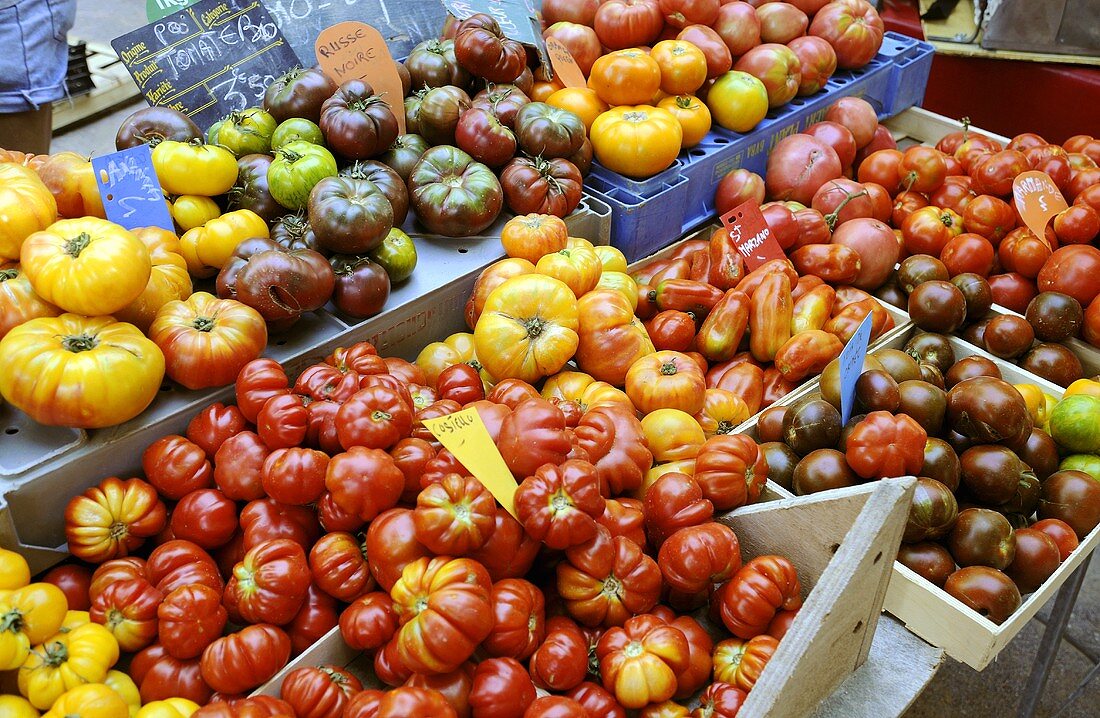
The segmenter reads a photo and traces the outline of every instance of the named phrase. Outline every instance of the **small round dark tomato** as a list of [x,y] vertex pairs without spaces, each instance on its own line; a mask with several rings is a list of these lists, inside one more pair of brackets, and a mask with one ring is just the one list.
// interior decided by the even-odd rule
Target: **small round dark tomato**
[[847,463],[843,453],[830,447],[812,451],[800,460],[794,471],[792,487],[795,495],[804,495],[829,489],[849,487],[859,483],[859,478]]
[[917,286],[927,281],[938,280],[946,281],[950,278],[950,274],[945,264],[935,257],[925,254],[914,254],[902,260],[897,270],[897,280],[901,289],[907,293],[912,293]]
[[336,84],[318,67],[294,68],[274,80],[267,88],[264,97],[264,108],[279,122],[295,117],[302,117],[318,124],[320,118],[322,106],[337,90]]
[[1079,539],[1082,539],[1100,523],[1100,483],[1084,472],[1072,470],[1064,470],[1052,474],[1042,485],[1042,493],[1038,513],[1041,519],[1052,518],[1062,520],[1072,528]]
[[899,386],[893,377],[885,371],[871,370],[861,374],[857,380],[855,389],[857,402],[867,411],[888,411],[892,413],[898,409],[900,401]]
[[769,468],[768,479],[774,482],[785,489],[791,490],[793,486],[794,471],[800,459],[786,444],[779,441],[760,443],[760,450],[767,462]]
[[[823,370],[820,377],[820,390],[823,398],[839,410],[841,405],[840,398],[840,365],[839,360],[832,360]],[[866,354],[860,371],[867,371],[873,369],[883,370],[884,368],[881,362],[871,354]]]
[[973,355],[962,359],[952,366],[945,376],[945,384],[949,390],[961,382],[977,377],[988,377],[1000,379],[1001,375],[999,367],[991,360],[983,356]]
[[990,320],[986,326],[983,336],[984,345],[985,349],[996,356],[1006,359],[1012,359],[1021,355],[1029,349],[1034,341],[1035,335],[1032,326],[1025,318],[1015,315],[998,315]]
[[905,381],[916,380],[920,378],[920,371],[918,362],[912,357],[901,350],[889,348],[876,350],[873,354],[882,364],[886,372],[891,375],[896,382],[900,383]]
[[1043,519],[1032,524],[1030,528],[1041,531],[1054,540],[1059,550],[1060,560],[1064,561],[1076,549],[1079,544],[1077,537],[1072,528],[1066,523],[1058,519]]
[[1024,519],[1022,525],[1027,526],[1027,517],[1034,515],[1040,498],[1041,483],[1032,470],[1021,473],[1012,497],[1006,502],[995,507],[1000,512],[1010,517],[1020,517]]
[[757,422],[757,440],[762,443],[781,441],[783,436],[782,427],[788,408],[787,406],[777,405],[765,409],[759,416]]
[[985,277],[976,273],[965,272],[952,277],[951,281],[963,294],[966,306],[966,314],[968,321],[974,321],[986,316],[993,304],[993,296],[991,287]]
[[338,310],[356,319],[362,319],[380,313],[389,295],[391,286],[389,277],[382,266],[365,256],[335,255],[330,259],[336,279],[332,299]]
[[943,374],[938,367],[932,364],[922,362],[919,364],[921,371],[921,380],[934,386],[941,389],[946,389],[944,378]]
[[406,182],[413,168],[422,155],[431,147],[419,134],[404,134],[398,136],[388,150],[380,156],[379,160],[391,168]]
[[997,445],[978,445],[968,449],[960,456],[962,483],[971,495],[979,501],[989,505],[1001,505],[1013,498],[1018,485],[1026,474],[1034,475],[1028,466],[1022,462],[1016,454],[1006,447]]
[[929,542],[911,544],[903,544],[899,549],[897,560],[911,570],[935,585],[942,587],[950,574],[954,572],[956,568],[954,560],[946,548],[938,544]]
[[1027,305],[1038,293],[1037,285],[1031,280],[1016,272],[1010,272],[1005,274],[1000,274],[989,277],[989,283],[993,296],[994,302],[1018,313],[1024,313]]
[[1039,343],[1026,354],[1019,364],[1022,368],[1063,387],[1067,387],[1076,380],[1083,378],[1084,370],[1079,358],[1069,349],[1063,345],[1052,343]]
[[950,239],[941,251],[940,258],[952,277],[965,273],[973,273],[984,277],[991,273],[995,263],[996,253],[993,244],[987,239],[977,234],[967,232]]
[[167,107],[144,107],[130,114],[121,124],[115,138],[116,150],[130,149],[144,143],[153,148],[163,140],[170,140],[182,142],[189,142],[203,137],[201,130],[188,116],[181,112]]
[[830,403],[820,398],[807,398],[790,407],[784,416],[782,424],[782,438],[798,455],[804,456],[817,449],[835,446],[840,436],[841,423],[839,411]]
[[874,291],[874,296],[884,302],[900,309],[905,310],[907,306],[908,298],[906,294],[894,279],[891,279]]
[[933,280],[922,283],[911,292],[908,305],[908,311],[914,324],[925,331],[951,333],[961,327],[966,318],[966,304],[962,292],[948,281]]
[[952,447],[944,440],[935,437],[931,437],[926,440],[924,452],[924,462],[920,471],[920,475],[934,479],[945,486],[953,492],[957,490],[960,484],[961,474],[961,464],[957,455]]
[[986,328],[991,320],[989,319],[984,319],[967,326],[958,334],[962,339],[976,346],[981,347],[985,347],[984,336]]
[[470,84],[471,74],[461,66],[455,57],[454,40],[448,39],[439,40],[434,38],[418,43],[410,52],[404,64],[409,73],[411,86],[418,89],[425,87],[431,88],[452,85],[464,88]]
[[1022,601],[1019,589],[1013,581],[1001,571],[982,566],[964,567],[950,575],[944,585],[945,591],[994,623],[1001,624],[1018,609]]
[[955,362],[955,354],[949,340],[943,335],[930,332],[922,332],[916,334],[909,339],[903,349],[908,354],[920,363],[933,365],[941,372],[947,372]]
[[1043,532],[1032,528],[1021,528],[1016,531],[1016,553],[1012,563],[1005,569],[1005,573],[1014,581],[1022,593],[1029,593],[1039,588],[1057,569],[1061,561],[1058,545],[1052,538]]
[[968,508],[958,514],[956,522],[949,535],[947,545],[959,566],[970,566],[979,565],[999,569],[1003,569],[1011,563],[1015,553],[1014,529],[1004,516],[996,511],[980,508]]
[[1033,428],[1024,445],[1020,447],[1017,453],[1023,462],[1031,467],[1040,481],[1044,481],[1052,474],[1058,470],[1059,461],[1058,446],[1048,433],[1039,428]]
[[939,538],[947,534],[953,526],[958,514],[958,507],[955,497],[950,488],[936,480],[920,476],[914,491],[913,497],[902,541],[910,543]]
[[238,178],[229,192],[227,206],[229,210],[246,209],[254,212],[269,223],[286,214],[287,210],[276,202],[270,193],[267,176],[268,170],[272,162],[272,157],[265,154],[248,154],[238,158]]
[[1080,303],[1074,298],[1060,292],[1040,292],[1028,305],[1025,314],[1027,321],[1033,326],[1036,339],[1046,342],[1060,342],[1079,335],[1084,319],[1084,311]]

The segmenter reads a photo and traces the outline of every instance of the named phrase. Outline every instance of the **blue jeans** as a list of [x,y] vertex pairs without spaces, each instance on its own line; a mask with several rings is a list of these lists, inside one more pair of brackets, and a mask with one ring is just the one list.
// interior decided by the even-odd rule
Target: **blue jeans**
[[68,53],[66,34],[73,24],[76,8],[76,0],[0,0],[0,113],[10,113],[36,110],[66,95],[65,82]]

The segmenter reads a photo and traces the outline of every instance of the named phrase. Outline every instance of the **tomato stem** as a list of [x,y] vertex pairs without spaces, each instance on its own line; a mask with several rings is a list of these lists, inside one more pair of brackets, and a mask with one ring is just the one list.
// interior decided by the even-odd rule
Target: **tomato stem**
[[98,341],[96,337],[85,334],[79,335],[71,335],[63,337],[61,340],[62,347],[66,350],[75,353],[92,350],[98,345]]
[[848,203],[854,199],[868,194],[865,189],[855,193],[848,193],[835,210],[824,217],[830,230],[834,230],[838,220],[839,214]]
[[192,323],[192,327],[198,331],[205,332],[211,332],[215,326],[215,320],[210,317],[201,316],[196,318]]
[[535,338],[541,335],[544,327],[543,320],[537,317],[525,321],[524,324],[527,334],[529,338]]
[[75,259],[79,257],[80,253],[91,243],[91,237],[87,232],[82,232],[73,238],[66,241],[64,248],[65,252]]
[[677,374],[677,369],[676,365],[674,361],[669,361],[661,365],[660,370],[661,375],[670,376]]
[[43,645],[44,652],[40,655],[44,666],[55,668],[66,662],[70,656],[66,644],[60,641],[56,641]]
[[0,282],[11,280],[17,278],[19,274],[19,270],[11,268],[0,270]]
[[25,624],[25,620],[22,611],[13,608],[0,617],[0,633],[7,632],[17,633],[23,630]]
[[715,433],[718,435],[724,435],[732,433],[737,426],[731,422],[723,420],[718,422]]

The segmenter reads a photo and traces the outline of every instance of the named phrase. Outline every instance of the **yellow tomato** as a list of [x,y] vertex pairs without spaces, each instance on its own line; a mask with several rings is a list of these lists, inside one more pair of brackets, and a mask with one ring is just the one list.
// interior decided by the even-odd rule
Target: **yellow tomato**
[[631,305],[632,309],[636,311],[639,299],[638,294],[638,285],[632,277],[624,272],[618,271],[609,271],[605,270],[601,275],[598,283],[597,288],[611,289],[621,293]]
[[106,678],[107,672],[118,660],[119,650],[117,641],[108,629],[98,623],[89,623],[66,633],[57,634],[35,648],[21,667],[18,676],[19,689],[34,706],[42,710],[47,710],[67,691],[85,683],[100,683]]
[[45,583],[33,583],[14,590],[0,592],[0,613],[8,628],[0,632],[0,670],[10,670],[21,667],[27,659],[32,645],[37,644],[56,634],[61,627],[67,610],[67,601],[63,592],[54,585]]
[[683,134],[679,121],[667,110],[645,105],[616,107],[601,115],[592,126],[591,137],[597,159],[608,169],[630,177],[649,177],[669,167],[675,160],[680,151]]
[[128,708],[124,700],[110,688],[100,683],[91,683],[80,685],[64,693],[43,718],[128,718]]
[[587,131],[591,130],[592,124],[599,115],[609,109],[608,105],[601,99],[594,90],[587,88],[568,87],[556,91],[545,100],[546,104],[573,112],[584,122]]
[[198,143],[166,140],[159,143],[152,151],[152,162],[162,188],[170,194],[180,195],[189,194],[211,197],[227,193],[238,177],[238,165],[233,154],[221,146]]
[[185,231],[201,226],[210,220],[221,215],[221,209],[213,199],[205,196],[184,194],[177,197],[175,201],[171,203],[171,214],[173,219],[180,228]]
[[129,711],[129,718],[135,718],[141,706],[141,698],[139,689],[133,680],[129,675],[118,670],[109,670],[103,683],[118,694],[125,702]]
[[657,62],[642,50],[633,48],[614,51],[602,56],[595,61],[588,79],[588,87],[595,91],[601,100],[611,106],[622,105],[635,105],[649,101],[660,88],[661,78],[661,69]]
[[601,261],[604,271],[613,271],[625,273],[628,271],[628,264],[624,255],[617,247],[607,245],[594,246],[594,250]]
[[440,342],[433,342],[425,346],[418,355],[415,362],[424,373],[429,386],[435,387],[440,373],[450,366],[461,363],[473,363],[477,361],[475,354],[474,338],[471,333],[454,333]]
[[44,230],[57,220],[56,200],[36,173],[27,167],[11,163],[0,163],[0,258],[15,260],[20,257],[20,249],[25,239],[35,233]]
[[186,262],[180,252],[179,240],[172,232],[156,227],[135,229],[134,234],[145,244],[151,259],[151,274],[144,290],[132,303],[114,313],[116,319],[133,324],[143,331],[147,332],[159,309],[170,301],[186,299],[191,295],[193,288]]
[[644,500],[645,494],[648,490],[648,488],[663,476],[670,473],[680,473],[689,476],[694,476],[695,468],[695,459],[684,459],[686,460],[673,461],[657,465],[651,468],[646,474],[643,479],[643,483],[634,494],[634,498]]
[[583,247],[595,251],[595,247],[591,241],[587,239],[578,237],[569,237],[567,241],[566,248],[571,249],[577,247]]
[[601,406],[618,405],[633,413],[634,408],[625,392],[605,382],[595,380],[591,375],[573,371],[563,371],[549,377],[543,385],[541,396],[547,400],[558,399],[575,402],[584,411]]
[[20,696],[8,695],[0,695],[0,716],[4,716],[4,718],[38,718],[41,714],[26,699]]
[[72,314],[64,314],[58,317],[34,319],[13,329],[0,342],[0,395],[40,423],[81,428],[99,428],[115,425],[132,418],[145,409],[158,393],[165,371],[164,357],[159,348],[132,325],[115,321],[111,316],[87,318]]
[[732,392],[718,388],[709,388],[705,391],[703,408],[695,417],[708,438],[718,435],[731,433],[735,428],[750,418],[751,414],[748,407],[742,398]]
[[89,611],[67,610],[60,632],[68,632],[80,626],[91,622]]
[[659,409],[646,415],[642,420],[642,427],[655,461],[659,463],[686,460],[694,460],[706,439],[704,432],[697,421],[689,414],[677,409]]
[[198,277],[212,277],[222,268],[229,259],[238,244],[243,240],[256,237],[269,238],[269,229],[267,223],[255,213],[249,210],[242,209],[226,213],[184,233],[180,240],[181,252],[192,275]]
[[30,572],[28,564],[20,553],[0,548],[0,590],[11,590],[24,587],[30,582]]
[[6,264],[0,259],[0,340],[13,328],[31,319],[60,315],[61,311],[38,296],[26,275],[17,264]]
[[701,88],[707,78],[707,68],[706,55],[695,45],[685,40],[664,40],[655,44],[649,55],[657,62],[661,72],[660,90],[670,95],[690,94]]
[[1071,383],[1065,390],[1064,396],[1069,396],[1081,394],[1096,396],[1100,397],[1100,381],[1089,379],[1080,379]]
[[489,294],[474,331],[476,354],[489,373],[498,380],[514,378],[533,383],[560,370],[573,357],[578,345],[578,311],[576,297],[568,285],[554,278],[540,274],[525,274],[507,280]]
[[150,702],[140,708],[137,714],[137,718],[188,718],[201,707],[196,703],[184,698],[174,697],[163,700]]
[[711,114],[708,108],[697,98],[691,95],[677,95],[663,98],[657,106],[666,110],[672,114],[680,124],[683,133],[682,148],[689,148],[698,144],[711,129]]
[[1033,423],[1036,426],[1042,426],[1046,424],[1047,420],[1047,406],[1044,393],[1037,385],[1021,383],[1014,385],[1024,399]]
[[763,82],[748,73],[740,71],[730,71],[718,78],[707,94],[707,104],[716,123],[724,128],[737,132],[749,132],[763,120],[768,110],[768,94]]
[[536,262],[536,271],[564,282],[573,292],[578,299],[595,287],[602,272],[602,266],[594,250],[581,246],[576,246],[545,255]]
[[134,234],[122,227],[106,220],[89,217],[57,221],[46,230],[29,236],[21,248],[20,263],[36,293],[45,300],[66,311],[91,316],[107,315],[125,307],[140,295],[147,285],[151,272],[151,260],[147,248]]

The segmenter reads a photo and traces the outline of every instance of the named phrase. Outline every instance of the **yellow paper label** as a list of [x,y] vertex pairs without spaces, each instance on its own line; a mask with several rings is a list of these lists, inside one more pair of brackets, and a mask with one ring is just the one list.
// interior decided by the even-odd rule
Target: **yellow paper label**
[[443,417],[423,420],[424,425],[479,481],[485,485],[501,505],[515,517],[514,496],[518,486],[476,409],[468,408]]

